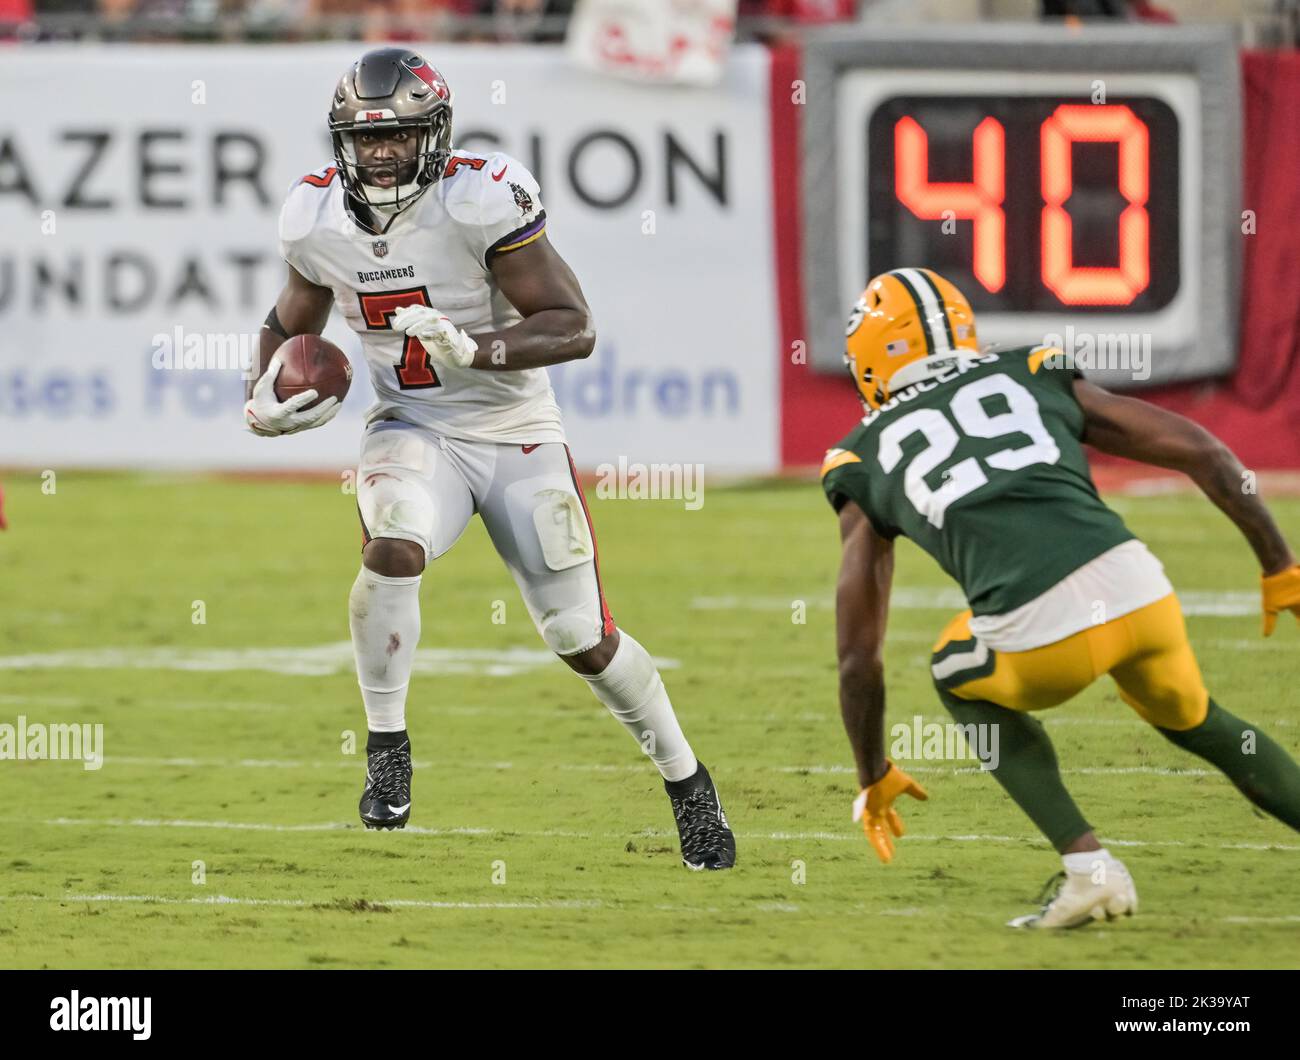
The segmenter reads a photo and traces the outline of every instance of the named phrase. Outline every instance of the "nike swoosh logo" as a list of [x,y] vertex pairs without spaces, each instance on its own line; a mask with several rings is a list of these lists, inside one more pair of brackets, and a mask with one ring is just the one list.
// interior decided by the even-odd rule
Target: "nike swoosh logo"
[[533,451],[538,448],[541,443],[537,443],[529,445],[522,445],[521,447],[523,454],[529,454]]
[[493,180],[499,182],[502,178],[505,173],[509,165],[501,167],[503,168],[500,171],[491,175]]
[[387,803],[388,810],[393,813],[398,814],[405,812],[410,807],[410,802],[407,803],[397,807]]

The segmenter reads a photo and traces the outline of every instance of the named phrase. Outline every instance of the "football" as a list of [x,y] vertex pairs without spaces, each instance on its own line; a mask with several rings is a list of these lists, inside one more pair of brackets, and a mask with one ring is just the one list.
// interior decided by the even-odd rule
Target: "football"
[[275,384],[276,397],[282,402],[307,390],[315,389],[319,396],[308,408],[331,396],[342,402],[348,393],[352,379],[352,367],[347,357],[337,346],[318,335],[304,334],[287,339],[275,353],[284,362]]

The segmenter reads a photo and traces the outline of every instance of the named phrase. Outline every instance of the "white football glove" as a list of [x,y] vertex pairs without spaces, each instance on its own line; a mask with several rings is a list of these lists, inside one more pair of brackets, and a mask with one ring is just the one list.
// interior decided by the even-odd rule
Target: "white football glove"
[[466,368],[471,366],[478,345],[464,330],[456,328],[449,318],[436,309],[419,305],[412,305],[398,308],[392,319],[392,327],[418,339],[436,364],[447,367]]
[[246,423],[253,433],[266,437],[275,437],[321,426],[337,415],[340,403],[336,397],[331,396],[312,408],[304,410],[303,406],[316,400],[318,393],[315,389],[310,389],[281,402],[277,399],[274,388],[275,381],[282,367],[282,361],[273,355],[265,373],[257,380],[250,398],[244,408]]

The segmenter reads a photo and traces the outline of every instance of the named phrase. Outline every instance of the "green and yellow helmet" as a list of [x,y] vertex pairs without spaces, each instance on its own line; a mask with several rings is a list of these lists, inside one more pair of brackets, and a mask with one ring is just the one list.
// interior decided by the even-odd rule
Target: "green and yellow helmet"
[[878,408],[903,387],[937,375],[951,366],[957,359],[978,354],[974,316],[968,301],[954,285],[928,268],[898,268],[872,278],[856,304],[848,321],[845,360],[863,401],[870,409]]

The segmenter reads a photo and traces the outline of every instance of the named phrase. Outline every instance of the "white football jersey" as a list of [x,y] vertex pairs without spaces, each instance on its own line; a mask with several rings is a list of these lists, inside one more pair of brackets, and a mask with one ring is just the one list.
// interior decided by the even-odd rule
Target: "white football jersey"
[[337,308],[361,340],[377,400],[366,412],[366,423],[393,417],[454,437],[480,441],[527,444],[565,440],[560,416],[545,368],[495,371],[435,366],[419,341],[391,328],[391,317],[400,307],[417,304],[436,308],[469,334],[505,329],[522,318],[495,284],[489,267],[494,257],[536,240],[547,224],[536,181],[523,165],[503,152],[485,155],[454,151],[441,178],[411,206],[397,214],[385,233],[379,236],[358,225],[345,206],[345,192],[332,165],[303,178],[290,191],[280,214],[279,235],[283,259],[312,283],[332,289]]

